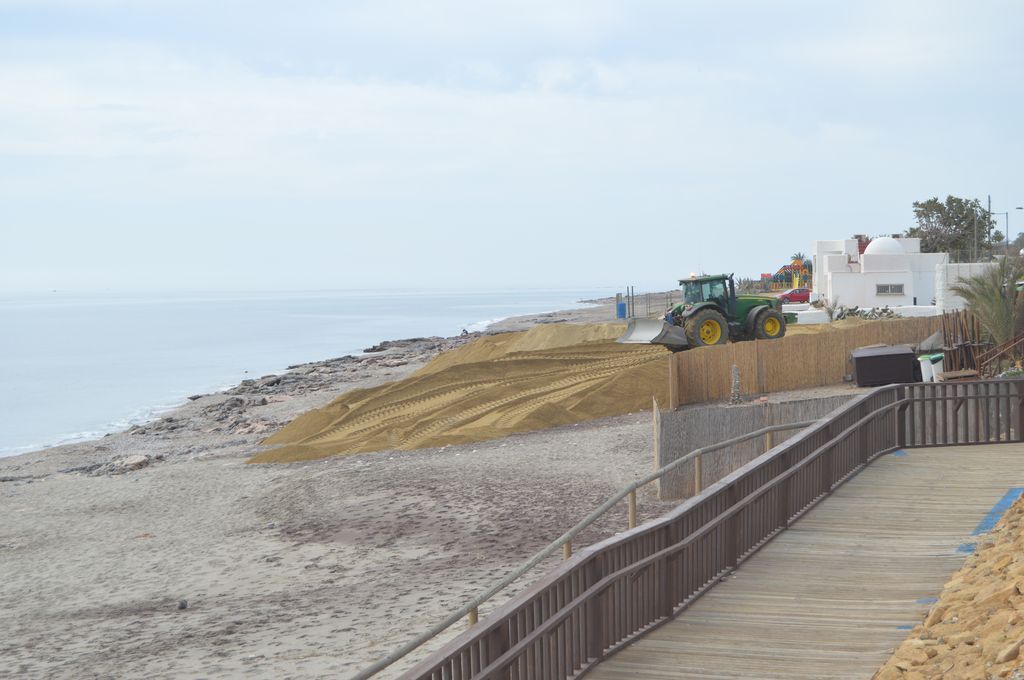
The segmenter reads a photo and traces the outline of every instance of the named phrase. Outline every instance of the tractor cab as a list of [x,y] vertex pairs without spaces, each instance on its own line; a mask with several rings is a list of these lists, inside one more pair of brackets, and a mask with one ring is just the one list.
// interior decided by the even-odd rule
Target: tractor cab
[[731,276],[720,275],[716,276],[703,276],[699,277],[693,276],[689,279],[683,279],[679,281],[683,294],[683,305],[688,306],[708,302],[713,303],[727,313],[732,310],[732,302],[735,298],[733,278]]

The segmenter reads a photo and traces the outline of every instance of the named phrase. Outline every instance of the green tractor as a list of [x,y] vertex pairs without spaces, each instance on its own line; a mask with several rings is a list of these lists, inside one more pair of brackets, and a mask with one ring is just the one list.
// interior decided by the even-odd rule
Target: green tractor
[[736,295],[733,274],[693,277],[679,281],[683,292],[683,301],[676,305],[665,314],[664,320],[632,319],[626,334],[617,341],[625,343],[648,343],[665,345],[674,351],[695,347],[722,344],[728,340],[775,339],[785,336],[786,319],[781,310],[781,301],[771,296]]

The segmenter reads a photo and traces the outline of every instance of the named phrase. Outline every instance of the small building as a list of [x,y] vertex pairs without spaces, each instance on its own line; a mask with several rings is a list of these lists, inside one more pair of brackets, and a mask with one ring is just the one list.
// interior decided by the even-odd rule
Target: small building
[[874,307],[936,304],[936,266],[948,264],[949,258],[947,253],[921,253],[919,238],[880,237],[872,240],[854,239],[815,242],[812,256],[813,288],[815,298],[830,301],[836,300],[845,306]]

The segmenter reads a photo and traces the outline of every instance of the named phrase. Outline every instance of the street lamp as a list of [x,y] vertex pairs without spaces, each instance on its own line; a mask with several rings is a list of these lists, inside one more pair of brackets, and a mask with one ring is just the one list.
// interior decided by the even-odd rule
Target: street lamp
[[[1005,219],[1004,252],[1007,257],[1009,253],[1009,237],[1010,233],[1009,224],[1009,211],[999,212],[993,212],[989,211],[989,215],[1003,215]],[[1018,206],[1015,210],[1024,210],[1024,206]]]

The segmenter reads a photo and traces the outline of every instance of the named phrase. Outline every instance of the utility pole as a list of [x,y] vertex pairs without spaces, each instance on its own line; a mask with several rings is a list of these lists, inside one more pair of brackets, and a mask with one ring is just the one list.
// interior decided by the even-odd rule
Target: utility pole
[[992,221],[991,200],[991,196],[990,193],[987,197],[987,202],[988,206],[987,210],[986,231],[986,237],[989,241],[991,246],[991,225]]

